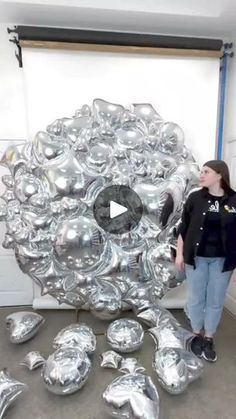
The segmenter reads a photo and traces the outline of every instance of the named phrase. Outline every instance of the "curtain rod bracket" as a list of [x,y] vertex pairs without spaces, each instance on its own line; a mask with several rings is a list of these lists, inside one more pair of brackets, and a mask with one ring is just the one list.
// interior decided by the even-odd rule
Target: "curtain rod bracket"
[[[11,42],[17,46],[18,52],[15,51],[15,55],[18,62],[20,68],[24,67],[23,66],[22,55],[22,50],[17,36],[15,36],[11,39],[9,39],[9,42]],[[18,35],[17,29],[15,25],[14,29],[8,28],[7,29],[8,34],[14,33]]]
[[223,54],[222,59],[225,56],[227,56],[231,58],[234,57],[234,52],[232,51],[233,45],[234,47],[233,42],[229,42],[231,43],[224,43],[223,46]]

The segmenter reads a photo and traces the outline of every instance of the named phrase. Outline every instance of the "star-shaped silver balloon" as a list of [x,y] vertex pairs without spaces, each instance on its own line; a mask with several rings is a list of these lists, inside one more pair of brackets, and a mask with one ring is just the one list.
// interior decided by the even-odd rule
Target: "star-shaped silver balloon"
[[116,351],[108,350],[110,351],[103,352],[100,356],[101,361],[100,366],[104,368],[107,368],[118,369],[119,366],[122,359],[123,359],[122,356],[115,352]]

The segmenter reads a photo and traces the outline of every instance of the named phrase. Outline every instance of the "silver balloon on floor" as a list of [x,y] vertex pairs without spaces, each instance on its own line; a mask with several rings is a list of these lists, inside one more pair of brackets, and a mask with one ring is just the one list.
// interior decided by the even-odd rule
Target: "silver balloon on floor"
[[96,349],[96,337],[93,332],[93,331],[90,327],[83,323],[75,323],[77,324],[72,324],[66,327],[59,332],[56,336],[53,341],[53,347],[56,349],[63,347],[77,347],[84,351],[88,354],[93,354]]
[[8,315],[5,319],[5,324],[9,337],[10,341],[15,344],[23,343],[29,340],[34,337],[40,328],[43,324],[45,320],[43,316],[39,315],[38,313],[32,312],[19,311]]
[[139,349],[143,343],[144,337],[144,331],[140,323],[135,320],[126,318],[122,318],[114,321],[109,326],[106,333],[107,341],[110,346],[116,351],[123,353],[128,353],[133,352]]
[[139,419],[159,419],[159,396],[155,386],[150,377],[139,373],[134,373],[132,374],[126,374],[123,376],[116,378],[106,389],[103,394],[103,399],[105,402],[108,411],[111,416],[116,418]]
[[43,365],[46,361],[39,351],[32,351],[28,353],[27,353],[23,360],[20,363],[20,365],[23,365],[27,367],[31,371],[38,368]]
[[58,395],[69,395],[79,390],[87,381],[91,368],[91,362],[85,351],[77,347],[70,347],[65,346],[57,349],[54,353],[49,356],[42,368],[42,375],[43,381],[47,389],[51,392]]
[[22,392],[26,391],[28,389],[27,385],[19,381],[12,377],[7,369],[4,369],[0,371],[0,419],[2,419],[3,416],[6,410]]

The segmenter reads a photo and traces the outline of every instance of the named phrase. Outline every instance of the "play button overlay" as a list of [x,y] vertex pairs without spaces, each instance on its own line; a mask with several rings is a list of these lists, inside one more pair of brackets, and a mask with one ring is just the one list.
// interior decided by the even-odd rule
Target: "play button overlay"
[[113,218],[118,216],[126,212],[127,210],[128,212],[128,208],[124,207],[124,206],[117,203],[113,201],[111,201],[110,204],[110,218]]
[[94,203],[93,209],[94,217],[100,227],[107,232],[114,234],[123,234],[129,232],[137,226],[143,214],[143,208],[141,200],[137,194],[137,193],[127,186],[121,185],[115,185],[113,186],[109,186],[99,193]]

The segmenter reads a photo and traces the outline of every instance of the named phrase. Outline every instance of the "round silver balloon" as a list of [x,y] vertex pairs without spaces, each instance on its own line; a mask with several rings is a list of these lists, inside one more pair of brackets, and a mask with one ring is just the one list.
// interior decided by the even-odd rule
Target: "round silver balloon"
[[[41,129],[31,141],[11,146],[5,151],[0,163],[9,169],[10,174],[3,174],[2,181],[5,189],[0,200],[0,221],[7,223],[3,247],[14,251],[17,262],[24,273],[29,275],[40,287],[43,295],[50,294],[60,303],[69,304],[77,308],[86,307],[101,319],[114,319],[128,303],[137,313],[153,306],[165,295],[169,288],[177,287],[185,278],[179,279],[170,250],[176,246],[176,227],[180,219],[183,205],[189,194],[198,185],[199,169],[191,152],[184,143],[184,132],[175,122],[165,122],[151,103],[135,103],[127,107],[98,98],[91,105],[85,104],[77,108],[73,116],[64,116],[48,124],[45,131]],[[124,184],[138,193],[143,205],[143,215],[138,225],[126,234],[111,234],[97,225],[93,211],[96,198],[105,188]],[[76,283],[76,274],[91,278],[90,282]]]
[[20,363],[20,365],[22,365],[27,366],[29,370],[33,370],[38,368],[44,364],[46,360],[45,359],[38,351],[32,351],[28,353]]
[[116,418],[139,419],[159,419],[159,396],[157,390],[150,377],[139,373],[135,373],[133,374],[126,374],[123,376],[116,378],[106,389],[103,394],[103,399],[111,416]]
[[83,270],[90,268],[99,261],[104,247],[101,233],[93,220],[80,216],[80,217],[69,220],[62,221],[58,226],[58,228],[55,233],[56,236],[54,245],[58,260],[70,269]]
[[42,369],[42,378],[47,389],[51,392],[58,395],[68,395],[73,393],[80,389],[87,381],[91,368],[91,363],[85,351],[80,349],[77,347],[66,347],[68,346],[59,348],[51,355],[48,358]]
[[101,280],[97,281],[97,287],[91,290],[88,297],[90,310],[94,316],[104,320],[110,320],[116,318],[120,315],[122,309],[121,292],[118,286],[109,281],[105,280]]
[[11,342],[16,344],[25,342],[29,340],[35,336],[39,329],[43,324],[45,320],[42,316],[36,313],[32,312],[26,312],[22,311],[24,312],[19,312],[13,313],[9,315],[5,318],[5,325]]
[[144,337],[144,331],[141,325],[136,320],[126,318],[122,318],[111,323],[107,330],[106,335],[108,344],[115,350],[122,353],[126,353],[133,352],[139,349],[143,343]]
[[4,369],[0,371],[0,419],[2,418],[6,410],[14,401],[20,394],[28,389],[27,385],[11,377],[11,376],[7,369]]
[[172,122],[165,122],[160,128],[159,133],[160,137],[160,141],[158,145],[158,149],[163,152],[167,154],[173,154],[177,153],[178,154],[182,152],[184,143],[184,135],[183,131],[180,126]]
[[77,324],[72,324],[61,330],[56,336],[53,341],[53,347],[56,349],[62,347],[68,346],[73,347],[78,347],[82,350],[89,354],[93,354],[96,349],[96,337],[90,327],[83,323],[75,323]]

